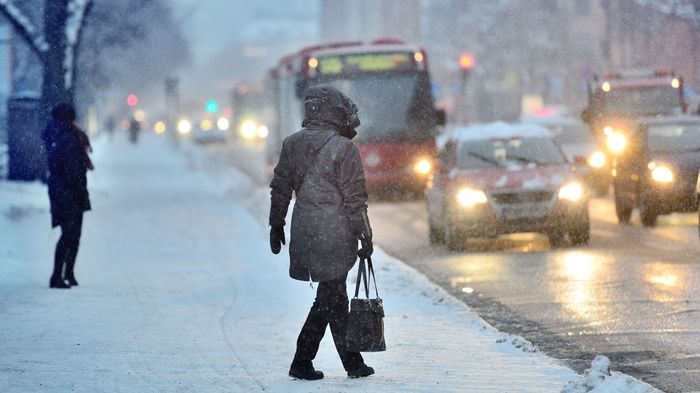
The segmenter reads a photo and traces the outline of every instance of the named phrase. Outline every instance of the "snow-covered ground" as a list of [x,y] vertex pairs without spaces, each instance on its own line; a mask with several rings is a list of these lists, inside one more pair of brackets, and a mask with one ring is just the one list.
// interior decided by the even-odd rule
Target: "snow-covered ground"
[[46,190],[42,184],[0,183],[0,392],[412,392],[651,392],[656,390],[623,374],[606,375],[607,359],[599,358],[583,378],[557,361],[542,355],[523,339],[497,332],[468,308],[415,271],[377,250],[375,259],[379,289],[385,303],[387,352],[366,354],[366,360],[378,373],[365,379],[347,379],[328,334],[314,363],[327,377],[319,382],[295,381],[286,376],[298,333],[315,294],[308,284],[288,279],[286,252],[276,256],[269,253],[265,221],[268,203],[266,191],[255,187],[235,168],[211,168],[204,153],[193,148],[173,149],[165,139],[147,136],[135,147],[118,138],[110,144],[104,139],[95,142],[95,170],[88,179],[94,211],[87,213],[76,273],[81,286],[67,290],[48,290],[53,248],[60,231],[51,231]]

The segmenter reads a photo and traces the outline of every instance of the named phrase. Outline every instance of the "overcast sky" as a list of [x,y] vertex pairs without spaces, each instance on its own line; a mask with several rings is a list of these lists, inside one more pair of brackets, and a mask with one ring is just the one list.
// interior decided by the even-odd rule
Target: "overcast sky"
[[[264,74],[264,69],[259,69],[261,64],[265,67],[273,63],[285,53],[279,53],[284,50],[292,51],[299,42],[314,41],[317,29],[318,0],[175,0],[176,14],[183,23],[183,29],[191,44],[192,54],[192,65],[188,70],[183,70],[182,81],[183,94],[202,97],[206,95],[224,98],[227,91],[237,80],[252,79],[258,74],[261,79]],[[257,59],[248,59],[243,55],[247,47],[264,47],[271,42],[278,44],[280,40],[289,40],[289,48],[259,53]]]

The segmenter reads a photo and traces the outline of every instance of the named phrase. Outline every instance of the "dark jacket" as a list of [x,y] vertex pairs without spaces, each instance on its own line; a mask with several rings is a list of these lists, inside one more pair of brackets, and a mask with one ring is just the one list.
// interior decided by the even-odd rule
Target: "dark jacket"
[[346,121],[337,114],[325,119],[314,118],[306,114],[305,128],[284,140],[279,161],[271,185],[270,227],[283,227],[293,191],[297,195],[292,217],[290,247],[290,276],[297,280],[328,281],[346,274],[357,260],[359,223],[371,234],[366,214],[367,206],[367,195],[363,168],[358,150],[348,137],[342,126]]
[[49,171],[48,184],[48,191],[51,205],[52,225],[54,227],[75,216],[91,209],[87,187],[86,171],[91,164],[87,152],[89,141],[86,134],[69,121],[53,119],[47,126],[43,135],[46,151]]

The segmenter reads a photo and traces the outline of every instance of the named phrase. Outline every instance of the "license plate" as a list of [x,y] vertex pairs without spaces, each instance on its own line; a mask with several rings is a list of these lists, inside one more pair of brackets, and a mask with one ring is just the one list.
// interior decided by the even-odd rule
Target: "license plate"
[[537,205],[526,205],[520,204],[516,206],[509,206],[503,207],[503,214],[505,219],[512,220],[530,218],[540,218],[547,215],[549,210],[547,206]]

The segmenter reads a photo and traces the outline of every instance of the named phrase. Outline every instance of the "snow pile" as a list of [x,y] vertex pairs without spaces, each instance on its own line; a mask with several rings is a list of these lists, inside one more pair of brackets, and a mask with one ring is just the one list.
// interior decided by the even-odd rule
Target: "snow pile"
[[539,137],[551,137],[550,133],[545,127],[532,123],[507,123],[500,121],[490,123],[478,124],[465,127],[456,127],[448,132],[455,139],[461,141],[465,141],[491,139],[532,138]]
[[588,392],[595,393],[661,393],[661,391],[645,383],[626,375],[614,372],[610,373],[610,360],[605,356],[599,355],[591,362],[591,368],[587,369],[579,380],[570,382],[565,386],[561,393],[584,393]]

